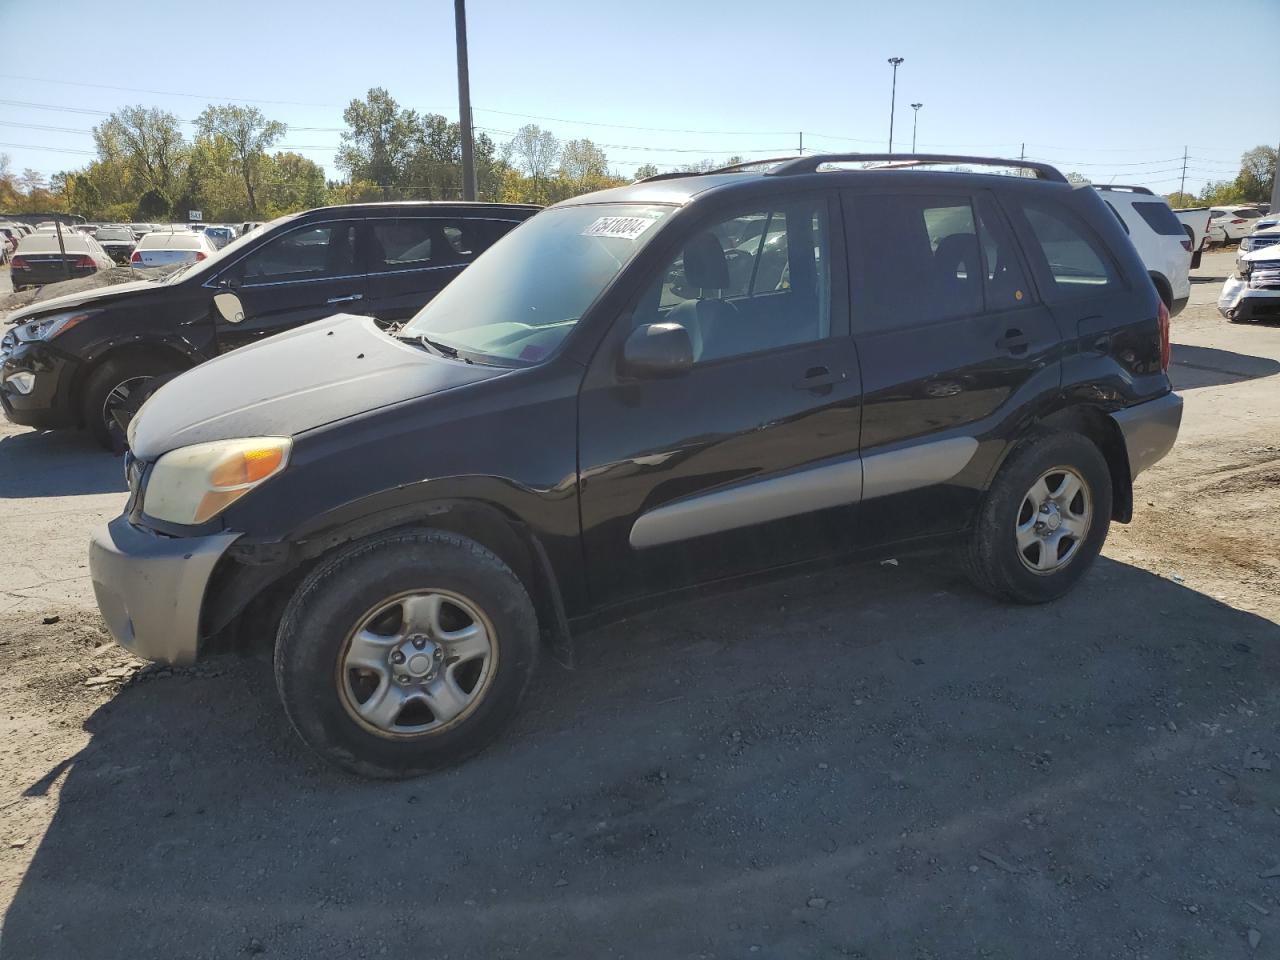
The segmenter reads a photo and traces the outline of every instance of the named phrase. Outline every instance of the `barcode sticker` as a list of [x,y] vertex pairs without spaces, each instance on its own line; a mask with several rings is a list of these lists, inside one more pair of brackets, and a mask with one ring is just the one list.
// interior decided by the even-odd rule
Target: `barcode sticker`
[[591,224],[582,232],[582,236],[593,237],[604,237],[634,240],[657,221],[651,218],[643,217],[618,217],[600,217]]

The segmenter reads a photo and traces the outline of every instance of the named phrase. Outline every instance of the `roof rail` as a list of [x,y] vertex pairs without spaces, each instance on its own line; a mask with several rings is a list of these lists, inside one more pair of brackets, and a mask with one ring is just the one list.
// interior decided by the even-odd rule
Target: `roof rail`
[[1153,190],[1142,186],[1110,184],[1092,184],[1097,190],[1118,191],[1125,191],[1138,194],[1153,195]]
[[1067,183],[1067,179],[1057,168],[1049,164],[1036,161],[955,155],[919,154],[896,154],[841,153],[837,154],[816,154],[790,159],[780,164],[767,174],[774,176],[782,176],[815,173],[822,164],[848,162],[887,162],[898,168],[920,165],[951,164],[961,164],[1016,168],[1034,171],[1039,179]]

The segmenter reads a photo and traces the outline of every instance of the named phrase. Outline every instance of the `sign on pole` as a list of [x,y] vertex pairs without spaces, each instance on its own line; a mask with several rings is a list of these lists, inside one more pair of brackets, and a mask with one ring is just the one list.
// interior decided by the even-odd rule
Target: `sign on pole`
[[188,210],[188,216],[189,220],[195,222],[202,221],[202,211],[196,210]]

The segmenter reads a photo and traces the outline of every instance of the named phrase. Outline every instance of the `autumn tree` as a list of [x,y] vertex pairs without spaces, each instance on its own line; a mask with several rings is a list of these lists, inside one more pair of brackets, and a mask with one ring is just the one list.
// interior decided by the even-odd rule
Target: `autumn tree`
[[92,130],[100,160],[117,164],[141,185],[138,194],[149,188],[170,196],[182,174],[189,152],[189,146],[180,129],[177,117],[167,111],[139,106],[122,108]]
[[561,153],[560,141],[549,131],[544,130],[535,124],[527,124],[519,129],[508,145],[508,151],[532,182],[534,198],[542,195],[542,184],[556,167]]

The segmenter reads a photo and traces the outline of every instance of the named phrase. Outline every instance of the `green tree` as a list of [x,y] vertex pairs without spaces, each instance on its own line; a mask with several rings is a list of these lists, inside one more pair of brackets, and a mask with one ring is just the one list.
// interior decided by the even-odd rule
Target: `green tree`
[[146,222],[166,219],[170,216],[171,205],[167,196],[160,189],[153,188],[148,190],[138,199],[135,216],[138,220]]
[[283,137],[287,129],[284,123],[267,119],[258,108],[226,104],[209,106],[197,117],[196,127],[200,135],[209,138],[223,138],[229,143],[234,153],[247,196],[249,218],[257,217],[256,185],[258,178],[258,170],[267,150]]
[[1200,202],[1194,195],[1175,191],[1166,196],[1167,201],[1174,209],[1198,206]]
[[595,178],[608,176],[607,159],[603,151],[588,139],[566,141],[560,153],[560,174],[574,184],[583,185]]
[[530,199],[534,202],[544,202],[545,195],[544,182],[556,168],[561,152],[560,143],[550,131],[544,130],[535,124],[528,124],[521,127],[507,146],[507,154],[514,158],[525,174],[533,182]]
[[1273,147],[1261,145],[1243,153],[1241,160],[1241,168],[1236,181],[1243,200],[1256,202],[1264,202],[1269,200],[1277,166],[1277,150]]
[[634,173],[633,179],[640,180],[650,177],[655,176],[659,174],[659,170],[657,166],[651,163],[647,163],[637,167]]
[[402,109],[385,88],[371,88],[363,101],[352,100],[342,114],[348,128],[342,135],[342,144],[336,156],[337,166],[348,174],[352,182],[363,181],[380,184],[388,197],[399,187],[407,159],[413,149],[415,137],[420,131],[420,120],[413,111]]
[[319,165],[295,152],[278,152],[272,157],[264,158],[263,175],[264,216],[271,218],[324,205],[328,200],[323,169]]
[[140,105],[120,109],[92,130],[100,159],[106,162],[117,162],[127,168],[132,177],[143,185],[139,193],[148,188],[156,189],[167,195],[172,192],[185,167],[189,151],[188,145],[180,129],[178,119],[172,114],[157,108],[147,108]]

